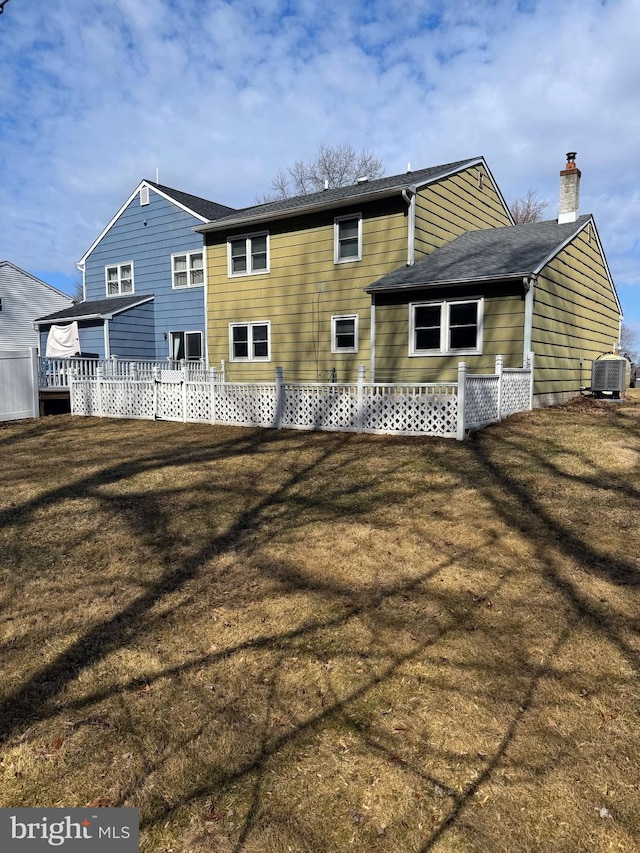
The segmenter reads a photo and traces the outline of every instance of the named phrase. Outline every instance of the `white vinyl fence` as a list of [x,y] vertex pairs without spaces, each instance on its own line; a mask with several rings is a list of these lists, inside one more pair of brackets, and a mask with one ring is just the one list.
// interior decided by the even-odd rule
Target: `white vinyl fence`
[[457,382],[429,384],[382,384],[365,382],[365,368],[359,368],[358,383],[290,383],[285,381],[281,368],[276,368],[276,383],[237,383],[224,381],[213,368],[207,376],[190,377],[187,365],[179,370],[154,369],[153,379],[105,377],[99,367],[95,377],[72,376],[70,382],[71,412],[77,415],[170,420],[248,426],[435,436],[463,439],[467,430],[479,428],[515,412],[532,408],[533,358],[531,354],[529,365],[521,369],[504,369],[500,355],[496,360],[496,373],[492,375],[468,375],[465,364],[460,362]]
[[147,380],[153,380],[155,368],[174,370],[186,369],[189,380],[208,380],[209,372],[202,362],[166,359],[162,360],[127,360],[114,357],[103,359],[81,357],[65,358],[56,358],[40,357],[39,362],[39,384],[41,388],[56,388],[65,389],[69,387],[69,378],[72,373],[77,379],[96,379],[100,369],[102,378],[121,378]]
[[35,348],[16,351],[0,351],[0,421],[39,417],[38,380],[38,361],[37,352]]

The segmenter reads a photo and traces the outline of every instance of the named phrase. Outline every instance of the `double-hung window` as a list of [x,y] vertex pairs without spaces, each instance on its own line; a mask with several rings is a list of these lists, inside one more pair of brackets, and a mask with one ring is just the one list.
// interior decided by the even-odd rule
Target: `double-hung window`
[[413,303],[409,305],[410,317],[409,356],[453,354],[478,354],[482,352],[483,299]]
[[249,275],[269,272],[269,233],[261,233],[228,238],[228,268],[229,276]]
[[174,332],[170,332],[170,358],[174,360],[198,361],[202,359],[202,332],[198,331],[178,331]]
[[188,253],[172,255],[172,283],[173,289],[181,289],[204,285],[204,275],[203,252]]
[[342,316],[333,316],[331,319],[332,324],[331,333],[331,353],[351,352],[354,353],[358,351],[358,315],[344,315]]
[[270,322],[253,322],[251,323],[234,323],[229,325],[230,351],[230,357],[232,361],[270,361]]
[[362,218],[361,214],[349,215],[351,216],[337,217],[334,221],[334,260],[335,264],[362,260]]
[[114,264],[105,268],[106,286],[106,290],[107,296],[115,296],[132,293],[134,292],[133,261],[128,263]]

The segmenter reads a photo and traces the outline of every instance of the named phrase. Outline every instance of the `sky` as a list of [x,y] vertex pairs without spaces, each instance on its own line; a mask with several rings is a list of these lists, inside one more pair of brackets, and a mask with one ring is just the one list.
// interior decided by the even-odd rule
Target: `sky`
[[81,279],[76,263],[144,177],[236,208],[253,204],[268,190],[275,174],[295,161],[313,159],[320,144],[348,144],[379,156],[388,175],[482,155],[509,203],[533,190],[548,203],[544,218],[557,218],[560,173],[568,151],[575,151],[582,175],[580,213],[593,213],[628,326],[640,331],[640,0],[266,0],[7,0],[0,18],[0,256],[70,294]]

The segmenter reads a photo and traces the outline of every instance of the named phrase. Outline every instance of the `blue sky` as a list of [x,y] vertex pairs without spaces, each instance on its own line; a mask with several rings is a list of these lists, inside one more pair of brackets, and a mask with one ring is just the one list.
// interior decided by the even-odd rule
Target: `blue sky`
[[320,143],[346,143],[375,152],[388,175],[483,154],[508,202],[533,189],[548,202],[547,218],[557,216],[559,176],[566,151],[577,151],[582,174],[581,213],[593,212],[628,323],[640,330],[640,0],[458,0],[444,3],[437,0],[166,0],[8,0],[0,19],[0,255],[70,293],[79,277],[75,264],[142,178],[158,178],[167,185],[236,207],[254,203],[280,168],[314,155]]

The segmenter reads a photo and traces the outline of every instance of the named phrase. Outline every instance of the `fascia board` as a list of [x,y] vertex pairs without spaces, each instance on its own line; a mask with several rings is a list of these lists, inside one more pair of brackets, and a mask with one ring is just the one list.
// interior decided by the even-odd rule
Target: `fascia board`
[[527,276],[531,276],[531,271],[482,277],[472,277],[464,279],[460,278],[409,283],[401,285],[393,285],[383,288],[369,286],[363,289],[364,291],[372,294],[414,290],[429,287],[439,287],[444,286],[451,287],[459,285],[488,283],[520,280]]
[[403,190],[409,189],[411,185],[407,184],[363,194],[358,194],[329,202],[311,204],[272,213],[259,215],[247,218],[218,220],[200,226],[196,226],[193,230],[199,233],[208,233],[242,227],[252,227],[259,224],[296,217],[296,216],[346,207],[379,199],[401,195]]

